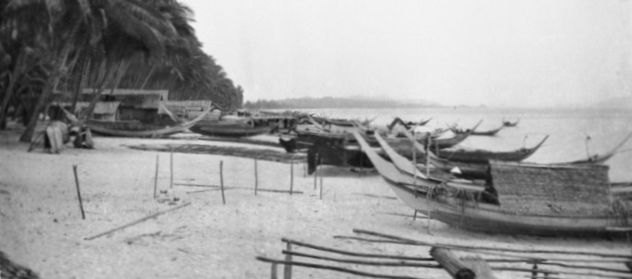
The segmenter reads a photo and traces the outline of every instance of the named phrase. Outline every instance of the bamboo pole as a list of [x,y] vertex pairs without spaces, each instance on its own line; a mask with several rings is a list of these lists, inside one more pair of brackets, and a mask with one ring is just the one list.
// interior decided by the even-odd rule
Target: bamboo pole
[[271,263],[271,279],[278,279],[277,270],[277,263]]
[[307,267],[317,269],[322,269],[335,271],[357,275],[367,277],[373,278],[394,279],[420,279],[421,277],[400,276],[387,274],[379,274],[371,273],[333,266],[317,264],[310,263],[304,262],[295,262],[297,261],[289,262],[281,260],[277,260],[259,256],[256,259],[263,262],[297,266]]
[[[323,196],[323,175],[322,170],[319,171],[320,181],[320,200],[322,200]],[[321,160],[319,156],[318,160],[319,158],[319,166],[320,164],[320,160]]]
[[78,201],[81,214],[83,220],[85,220],[85,216],[84,209],[83,207],[81,194],[77,171],[77,165],[73,165],[73,171],[75,180],[77,196],[78,197]]
[[159,216],[176,210],[190,205],[191,203],[189,202],[184,204],[167,210],[161,211],[131,222],[115,228],[99,234],[89,237],[84,238],[84,240],[90,240],[107,235],[111,234],[115,232],[132,226],[141,223],[150,219],[155,218]]
[[291,161],[290,166],[290,188],[289,193],[291,196],[293,192],[294,180],[294,165],[293,161]]
[[[608,278],[619,279],[623,278],[627,279],[631,279],[632,277],[631,275],[623,275],[625,274],[617,275],[613,275],[596,273],[586,272],[562,271],[557,271],[542,269],[538,269],[539,273],[558,275],[570,275],[585,276],[593,278]],[[502,271],[508,271],[525,272],[530,273],[534,270],[532,268],[528,268],[506,267],[494,267],[493,270]],[[529,276],[530,278],[534,276]]]
[[435,243],[424,241],[410,239],[387,234],[359,229],[353,229],[354,233],[370,235],[390,239],[397,240],[409,244],[429,246],[440,246],[444,248],[467,250],[485,250],[509,252],[531,254],[557,254],[572,255],[593,256],[611,258],[624,258],[628,259],[632,258],[632,255],[623,254],[605,253],[577,251],[553,250],[529,250],[513,248],[490,247],[447,244]]
[[531,276],[533,279],[537,277],[538,277],[538,267],[537,262],[534,262],[532,268]]
[[317,188],[317,180],[319,168],[318,161],[318,153],[316,153],[315,156],[315,165],[316,163],[314,174],[314,190],[318,189]]
[[223,161],[220,161],[220,186],[221,192],[222,202],[225,206],[226,203],[224,189],[223,171]]
[[254,162],[254,174],[255,182],[254,189],[254,193],[255,197],[257,195],[258,187],[258,167],[257,160],[255,157]]
[[321,246],[299,241],[289,239],[285,238],[280,239],[287,243],[291,243],[294,245],[309,248],[316,250],[328,252],[345,255],[352,256],[371,258],[395,259],[400,260],[430,261],[433,261],[433,258],[427,258],[407,256],[395,255],[381,254],[361,253],[348,251],[334,248],[330,248]]
[[430,254],[454,279],[472,279],[476,278],[476,274],[468,267],[448,249],[435,247],[431,247]]
[[441,266],[437,264],[422,263],[416,262],[408,262],[399,260],[395,261],[368,261],[351,259],[347,259],[331,257],[317,255],[297,252],[283,250],[282,253],[288,255],[322,260],[343,263],[359,265],[383,266],[404,267],[412,267],[435,268],[441,268]]
[[319,196],[321,201],[323,198],[323,181],[322,172],[320,175],[320,191]]
[[174,188],[173,187],[173,175],[174,177],[173,170],[173,150],[174,149],[170,148],[170,189]]
[[[284,267],[284,279],[291,279],[292,275],[292,266],[288,264],[285,264]],[[292,262],[292,255],[290,254],[286,254],[285,261],[288,262]],[[292,249],[292,245],[290,242],[286,242],[286,249],[287,251],[291,251]]]
[[156,165],[155,172],[154,183],[154,187],[153,196],[155,200],[157,197],[157,187],[158,181],[159,163],[159,154],[156,154]]

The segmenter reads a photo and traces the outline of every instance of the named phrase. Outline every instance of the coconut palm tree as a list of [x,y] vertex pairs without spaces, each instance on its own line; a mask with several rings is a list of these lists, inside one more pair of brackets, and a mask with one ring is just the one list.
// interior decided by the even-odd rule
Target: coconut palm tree
[[[51,55],[47,58],[52,68],[45,85],[37,101],[26,130],[20,140],[29,142],[37,121],[37,116],[44,108],[51,94],[62,78],[70,74],[80,55],[86,55],[86,49],[94,50],[87,53],[96,54],[98,61],[93,69],[98,69],[99,73],[94,75],[100,77],[98,81],[100,88],[96,95],[100,94],[104,87],[116,79],[115,72],[126,69],[126,60],[139,52],[150,57],[164,57],[165,43],[168,39],[176,37],[175,29],[167,17],[148,1],[126,0],[8,0],[0,17],[5,22],[15,22],[19,24],[5,24],[0,29],[14,27],[9,33],[15,33],[18,26],[29,26],[33,36],[45,37]],[[36,22],[25,22],[24,18],[14,15],[23,15],[42,14]],[[93,104],[99,96],[95,96]]]

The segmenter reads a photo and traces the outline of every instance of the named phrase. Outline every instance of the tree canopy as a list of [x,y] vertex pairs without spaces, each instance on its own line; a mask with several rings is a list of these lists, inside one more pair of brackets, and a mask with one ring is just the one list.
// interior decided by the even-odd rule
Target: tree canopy
[[201,45],[191,24],[193,13],[189,8],[176,0],[0,0],[0,123],[4,124],[8,111],[22,111],[27,129],[22,137],[23,141],[30,141],[37,118],[49,102],[54,91],[74,92],[75,96],[84,88],[94,88],[94,95],[87,115],[81,116],[87,118],[104,90],[111,88],[169,89],[171,99],[182,100],[200,99],[213,101],[228,109],[239,108],[243,99],[243,90],[232,82],[213,58],[201,50]]

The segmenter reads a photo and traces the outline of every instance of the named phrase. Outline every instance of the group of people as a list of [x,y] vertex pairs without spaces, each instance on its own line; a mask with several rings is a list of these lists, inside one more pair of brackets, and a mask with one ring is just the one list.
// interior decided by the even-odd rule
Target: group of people
[[[34,136],[28,151],[32,151],[37,146],[43,143],[43,147],[51,153],[59,153],[64,146],[70,142],[71,142],[75,148],[86,148],[90,149],[94,147],[92,136],[90,129],[87,127],[73,115],[60,107],[55,107],[61,110],[62,113],[53,113],[52,116],[47,114],[50,119],[44,130],[39,132]],[[71,123],[67,125],[66,120]]]

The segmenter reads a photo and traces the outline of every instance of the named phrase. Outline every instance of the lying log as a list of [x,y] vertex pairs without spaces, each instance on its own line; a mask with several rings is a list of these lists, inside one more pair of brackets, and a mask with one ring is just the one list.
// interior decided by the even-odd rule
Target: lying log
[[484,259],[478,256],[467,256],[460,259],[465,266],[470,268],[475,274],[477,279],[496,279],[493,273],[491,268]]
[[325,247],[298,241],[285,238],[282,238],[282,241],[291,243],[295,245],[313,249],[323,251],[335,253],[344,255],[361,257],[372,258],[394,259],[401,260],[431,261],[435,259],[427,257],[407,256],[396,255],[380,254],[361,253],[348,251],[338,249]]
[[467,266],[448,249],[444,248],[432,247],[430,251],[430,255],[455,279],[473,279],[477,277],[473,270]]
[[84,240],[92,240],[97,238],[100,237],[111,234],[115,232],[135,225],[151,219],[155,218],[159,216],[185,207],[190,205],[191,203],[192,202],[188,202],[179,206],[155,213],[137,220],[126,224],[96,235],[84,238]]
[[397,279],[420,279],[421,277],[400,276],[396,275],[384,274],[379,274],[366,272],[350,269],[334,266],[318,264],[304,262],[292,261],[277,260],[259,256],[260,257],[256,257],[257,260],[268,263],[273,263],[286,265],[307,267],[317,269],[322,269],[335,271],[357,275],[372,278]]

